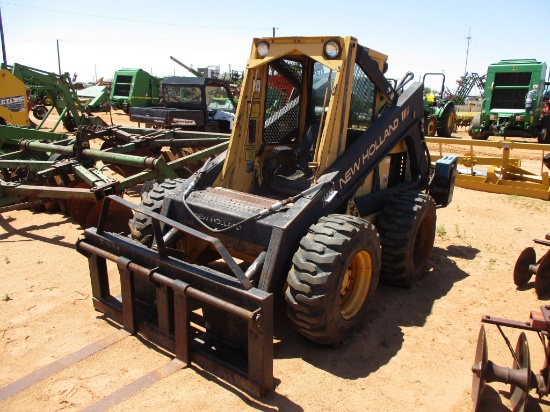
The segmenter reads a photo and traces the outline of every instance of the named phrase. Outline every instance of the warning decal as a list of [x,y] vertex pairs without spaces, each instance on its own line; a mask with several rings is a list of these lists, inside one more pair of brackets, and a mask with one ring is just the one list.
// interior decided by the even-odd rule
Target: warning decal
[[0,98],[0,106],[5,108],[12,112],[20,112],[24,111],[24,96],[14,96],[12,97]]

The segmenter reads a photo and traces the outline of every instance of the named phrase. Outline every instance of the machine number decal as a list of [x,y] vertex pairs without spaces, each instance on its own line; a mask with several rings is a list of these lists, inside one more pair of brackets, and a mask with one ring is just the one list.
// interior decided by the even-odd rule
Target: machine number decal
[[259,118],[260,114],[260,103],[257,101],[253,101],[252,104],[251,112],[250,117],[253,118]]
[[248,160],[250,161],[246,161],[246,168],[245,172],[248,173],[253,173],[254,171],[254,161],[252,160]]
[[246,147],[245,160],[248,161],[253,161],[255,157],[255,146],[253,145],[247,145]]

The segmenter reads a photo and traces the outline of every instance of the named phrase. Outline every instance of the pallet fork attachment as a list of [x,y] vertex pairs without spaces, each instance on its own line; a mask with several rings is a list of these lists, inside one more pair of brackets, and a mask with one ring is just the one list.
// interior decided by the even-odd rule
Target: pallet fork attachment
[[[140,335],[175,354],[176,358],[188,365],[192,363],[259,398],[273,390],[273,295],[255,288],[218,239],[195,230],[116,196],[108,196],[105,200],[97,228],[85,229],[84,238],[78,241],[77,250],[88,258],[91,279],[94,308],[121,325],[130,333]],[[187,263],[170,254],[172,250],[165,246],[161,233],[161,224],[209,243],[219,254],[234,276],[228,275],[208,267]],[[104,231],[110,203],[114,201],[152,218],[157,241],[157,250],[149,249],[135,241],[117,234]],[[153,285],[156,293],[156,304],[152,312],[150,305],[145,308],[136,291],[136,281]],[[120,296],[113,296],[110,291],[107,261],[116,262],[120,276]],[[212,330],[209,318],[213,313],[229,320],[223,327],[233,329],[231,333],[218,336]],[[225,340],[228,336],[238,336],[240,344]]]

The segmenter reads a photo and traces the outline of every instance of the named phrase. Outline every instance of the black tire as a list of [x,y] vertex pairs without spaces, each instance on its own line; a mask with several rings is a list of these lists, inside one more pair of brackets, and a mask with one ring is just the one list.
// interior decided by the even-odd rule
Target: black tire
[[439,137],[451,137],[453,132],[455,132],[456,128],[456,113],[455,109],[454,104],[450,103],[445,108],[439,120],[437,129],[437,133]]
[[489,136],[487,133],[481,132],[482,133],[477,132],[473,132],[474,127],[475,128],[480,128],[481,126],[481,122],[480,115],[475,115],[472,119],[472,121],[468,132],[471,138],[477,140],[487,140]]
[[41,120],[43,120],[48,110],[45,106],[41,105],[38,105],[33,108],[33,115],[36,119]]
[[76,130],[77,126],[76,120],[74,118],[70,113],[67,113],[62,122],[65,128],[68,132],[73,132]]
[[[148,191],[142,192],[140,206],[145,207],[154,212],[159,213],[161,209],[164,199],[167,193],[174,189],[186,179],[168,179],[161,183],[155,182],[152,188]],[[129,220],[129,225],[132,238],[151,248],[154,236],[152,222],[151,218],[141,213],[135,213],[133,218]]]
[[391,197],[382,212],[378,220],[378,229],[380,234],[382,249],[382,257],[381,280],[390,284],[407,287],[424,274],[435,239],[436,225],[436,207],[433,198],[426,194],[414,191],[407,191],[398,193]]
[[381,253],[379,237],[375,227],[361,218],[345,215],[329,215],[310,227],[308,234],[301,240],[299,248],[293,258],[292,267],[287,278],[288,287],[285,292],[285,298],[287,302],[287,314],[294,328],[312,341],[322,344],[338,344],[350,337],[363,323],[372,300],[379,280]]
[[435,117],[431,115],[425,118],[424,132],[426,136],[432,137],[435,136],[437,129],[437,121]]
[[539,125],[540,130],[539,134],[537,138],[538,142],[541,143],[546,144],[550,143],[550,116],[545,116],[547,117],[543,117],[540,121],[540,127]]

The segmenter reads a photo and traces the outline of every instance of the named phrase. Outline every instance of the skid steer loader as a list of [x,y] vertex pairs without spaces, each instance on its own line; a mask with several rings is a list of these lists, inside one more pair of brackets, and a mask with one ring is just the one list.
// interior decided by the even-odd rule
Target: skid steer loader
[[[446,207],[452,199],[457,158],[445,157],[432,166],[423,134],[423,84],[415,82],[398,95],[384,76],[387,56],[360,45],[354,37],[290,37],[254,39],[228,149],[217,157],[210,159],[190,178],[161,181],[143,194],[140,206],[114,196],[107,197],[97,228],[88,228],[76,248],[89,258],[94,307],[133,333],[138,333],[170,351],[187,364],[194,363],[259,397],[273,389],[273,302],[284,304],[292,327],[317,344],[338,344],[351,336],[364,322],[379,280],[407,286],[422,274],[434,242],[436,225],[436,206]],[[134,217],[130,222],[132,238],[105,231],[110,203],[118,202],[134,210]],[[107,259],[116,263],[120,277],[120,296],[110,292]]]

